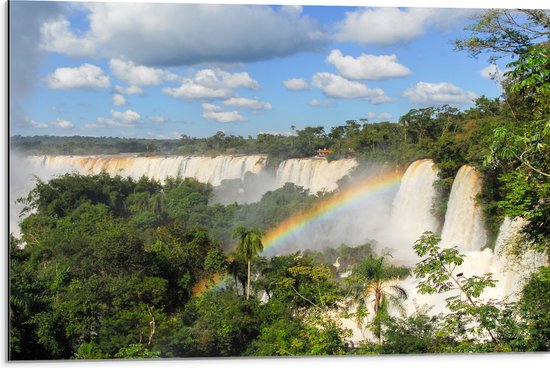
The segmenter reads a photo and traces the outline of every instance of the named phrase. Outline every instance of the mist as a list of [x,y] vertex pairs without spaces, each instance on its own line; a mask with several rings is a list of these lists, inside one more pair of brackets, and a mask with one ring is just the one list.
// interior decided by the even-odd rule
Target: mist
[[24,203],[19,203],[17,199],[26,198],[29,193],[35,186],[38,179],[46,181],[60,173],[49,168],[35,164],[36,160],[29,160],[28,156],[15,150],[11,150],[9,160],[9,232],[18,238],[20,234],[19,224],[22,219],[20,216],[21,212],[25,206]]

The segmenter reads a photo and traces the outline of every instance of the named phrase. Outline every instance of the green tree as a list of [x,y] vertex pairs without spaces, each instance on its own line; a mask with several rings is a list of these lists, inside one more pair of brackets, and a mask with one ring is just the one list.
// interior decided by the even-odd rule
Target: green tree
[[388,316],[388,308],[390,304],[399,307],[401,301],[407,299],[407,293],[398,283],[400,278],[408,276],[409,272],[408,268],[396,266],[389,263],[386,258],[388,255],[377,257],[369,256],[362,262],[354,267],[351,275],[346,281],[348,285],[348,293],[349,297],[348,304],[348,309],[354,309],[353,315],[359,327],[365,329],[365,322],[369,314],[369,309],[372,308],[373,315],[369,324],[376,337],[380,340],[382,331],[382,323]]
[[440,238],[430,232],[425,232],[414,245],[415,253],[423,259],[418,262],[414,271],[415,275],[420,281],[416,289],[423,294],[448,293],[452,295],[445,298],[446,304],[451,313],[444,317],[444,330],[452,337],[461,338],[467,349],[477,348],[469,342],[471,338],[478,338],[477,342],[485,343],[488,337],[490,349],[509,351],[513,348],[513,341],[523,339],[525,336],[518,318],[516,304],[498,300],[484,300],[481,295],[487,287],[495,287],[496,281],[490,272],[481,276],[474,275],[466,278],[458,268],[464,261],[464,255],[460,254],[456,247],[443,249],[439,246]]
[[550,193],[550,151],[550,64],[549,59],[550,12],[546,10],[523,9],[519,10],[495,10],[487,10],[475,17],[468,37],[457,41],[457,49],[466,51],[475,56],[485,52],[491,54],[490,60],[508,56],[513,59],[507,66],[511,69],[505,73],[506,80],[502,81],[505,99],[513,124],[499,126],[493,132],[484,164],[488,169],[503,171],[499,177],[504,195],[498,199],[500,210],[509,217],[521,216],[528,220],[528,225],[521,230],[531,247],[550,255],[549,229],[550,203],[547,199]]
[[247,278],[246,299],[248,300],[250,296],[251,274],[251,261],[257,254],[263,251],[263,247],[262,238],[264,234],[260,229],[249,229],[241,226],[234,229],[233,234],[233,239],[237,239],[237,248],[236,246],[237,253],[241,255],[247,264]]

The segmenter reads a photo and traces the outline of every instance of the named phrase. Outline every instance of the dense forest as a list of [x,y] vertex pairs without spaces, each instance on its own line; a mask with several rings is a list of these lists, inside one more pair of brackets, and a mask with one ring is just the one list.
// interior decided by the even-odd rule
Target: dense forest
[[[265,194],[259,202],[250,204],[212,204],[213,187],[192,179],[172,178],[162,183],[144,177],[138,180],[103,174],[92,176],[67,174],[45,182],[39,181],[24,202],[25,206],[20,239],[10,235],[10,273],[10,359],[84,359],[367,354],[520,351],[549,351],[550,347],[550,267],[544,266],[529,276],[518,300],[484,300],[483,293],[497,282],[490,274],[455,278],[451,271],[465,259],[455,248],[440,248],[437,234],[425,233],[412,247],[421,260],[415,267],[407,268],[391,263],[391,255],[374,253],[372,244],[351,247],[340,243],[321,251],[306,250],[267,258],[261,256],[263,235],[289,216],[316,204],[331,193],[313,193],[291,184]],[[11,137],[11,148],[31,154],[83,154],[132,152],[142,154],[266,154],[272,167],[287,158],[311,157],[318,149],[331,148],[330,160],[353,156],[362,165],[375,162],[402,167],[419,158],[432,158],[440,169],[434,213],[443,217],[453,179],[461,165],[472,164],[483,174],[484,188],[478,199],[485,212],[488,229],[494,237],[503,218],[523,217],[527,222],[509,255],[520,257],[530,249],[550,257],[550,104],[549,17],[546,11],[521,10],[522,24],[506,21],[513,15],[506,11],[488,11],[471,30],[471,38],[457,41],[457,49],[476,55],[487,52],[494,57],[511,57],[500,98],[479,97],[472,108],[462,110],[449,106],[413,109],[394,122],[347,121],[326,131],[323,126],[306,127],[289,135],[260,134],[256,137],[227,136],[222,131],[207,139],[184,136],[179,140],[163,140],[75,137]],[[421,307],[412,315],[389,315],[408,295],[396,280],[410,275],[419,278],[418,292],[432,294],[455,290],[465,297],[446,298],[447,314],[433,315]],[[340,317],[352,318],[366,336],[359,346],[349,343],[350,331],[341,324]]]

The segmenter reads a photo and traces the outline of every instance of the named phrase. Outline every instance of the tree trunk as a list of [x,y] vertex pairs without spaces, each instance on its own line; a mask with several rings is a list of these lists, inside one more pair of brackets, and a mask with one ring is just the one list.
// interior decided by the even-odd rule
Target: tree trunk
[[250,295],[250,291],[251,273],[251,264],[250,259],[247,263],[248,267],[247,284],[246,299],[248,300]]

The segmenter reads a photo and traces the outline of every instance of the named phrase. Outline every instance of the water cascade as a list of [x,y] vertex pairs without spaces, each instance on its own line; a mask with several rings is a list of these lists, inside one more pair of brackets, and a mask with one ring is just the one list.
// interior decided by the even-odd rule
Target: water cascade
[[[312,229],[304,228],[302,237],[291,243],[307,246],[336,246],[344,242],[350,245],[359,244],[366,239],[376,239],[379,244],[393,249],[394,262],[413,266],[419,259],[412,251],[412,245],[422,232],[429,230],[437,232],[440,226],[430,211],[436,194],[433,184],[437,177],[437,169],[432,160],[420,160],[412,163],[403,175],[398,192],[369,196],[342,211],[335,211],[336,216],[328,219],[326,223],[313,224]],[[536,255],[527,253],[520,262],[514,265],[506,251],[509,247],[509,240],[514,238],[523,225],[524,221],[506,219],[502,225],[494,252],[488,248],[481,250],[488,242],[481,209],[474,200],[480,191],[482,183],[480,175],[472,166],[464,165],[458,172],[453,183],[441,236],[443,246],[458,246],[461,253],[465,255],[465,261],[455,272],[462,272],[467,277],[491,272],[499,282],[496,288],[487,290],[486,297],[502,298],[520,291],[525,277],[542,262]],[[268,172],[263,155],[206,157],[202,156],[172,156],[140,157],[136,155],[114,155],[110,156],[39,156],[27,157],[25,169],[33,173],[47,172],[49,176],[74,171],[84,174],[96,174],[104,171],[111,175],[117,174],[138,178],[143,175],[160,180],[170,176],[192,177],[216,186],[226,179],[245,179],[247,173],[260,174]],[[272,177],[271,187],[276,188],[290,182],[308,189],[313,193],[337,189],[337,182],[357,166],[357,162],[352,159],[329,161],[318,158],[304,159],[290,159],[282,162]],[[449,295],[421,295],[416,292],[417,280],[412,276],[399,283],[408,291],[409,298],[404,305],[408,313],[413,313],[417,306],[427,305],[434,306],[429,313],[434,314],[445,311],[444,298]],[[353,341],[363,339],[355,328]],[[353,328],[352,320],[345,320],[346,326]]]
[[[246,173],[258,174],[265,169],[266,156],[261,155],[204,157],[206,156],[160,156],[142,157],[135,155],[59,156],[51,155],[47,156],[32,156],[28,158],[30,166],[45,168],[58,174],[75,171],[82,174],[96,174],[103,172],[113,175],[129,176],[133,178],[138,178],[142,176],[161,180],[171,176],[191,177],[203,182],[207,182],[215,186],[219,185],[224,179],[239,179],[243,180]],[[275,183],[269,189],[281,187],[286,183],[290,182],[309,190],[313,193],[320,191],[332,191],[338,187],[337,181],[350,172],[358,164],[352,159],[346,159],[329,162],[320,158],[309,158],[307,159],[291,159],[283,161],[277,169]]]
[[474,167],[467,165],[461,167],[456,176],[453,183],[445,217],[445,221],[441,235],[443,245],[448,247],[453,246],[457,246],[463,250],[479,250],[486,245],[487,239],[487,235],[485,230],[482,210],[477,204],[475,199],[481,190],[482,184],[480,175]]
[[37,156],[30,158],[35,164],[41,162],[43,166],[56,172],[63,172],[76,171],[83,174],[97,174],[103,172],[113,175],[127,176],[137,179],[144,176],[161,181],[168,177],[174,177],[178,176],[194,178],[201,182],[209,183],[215,186],[220,184],[223,179],[243,179],[246,172],[257,173],[265,168],[265,156],[261,155],[239,156],[218,156],[214,157],[196,156],[163,156],[141,157],[133,155],[120,155],[102,156],[46,156],[42,158]]
[[433,183],[438,179],[438,171],[432,160],[425,159],[413,162],[407,169],[401,180],[399,190],[393,202],[393,206],[391,218],[391,223],[393,228],[398,230],[399,235],[411,244],[415,242],[425,230],[435,232],[440,228],[437,220],[432,213],[432,206],[436,193]]
[[348,159],[336,160],[329,162],[327,160],[319,158],[306,158],[304,159],[291,159],[283,161],[278,167],[276,175],[276,182],[278,187],[282,186],[287,182],[291,182],[299,186],[309,189],[312,194],[322,191],[332,191],[338,188],[337,182],[351,171],[355,167],[357,166],[357,162],[353,159]]

